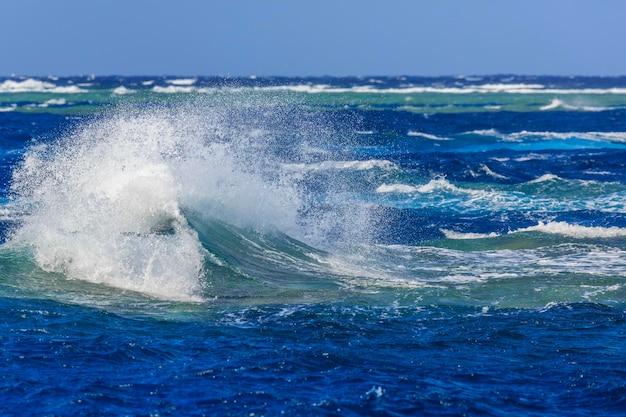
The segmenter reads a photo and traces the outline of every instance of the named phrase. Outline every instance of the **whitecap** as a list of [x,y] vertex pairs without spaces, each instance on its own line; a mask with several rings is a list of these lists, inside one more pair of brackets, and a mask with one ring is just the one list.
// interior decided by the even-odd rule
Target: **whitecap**
[[154,86],[152,90],[157,93],[171,94],[182,93],[190,93],[195,91],[195,87],[185,86],[179,86],[171,85],[166,87],[158,86]]
[[445,141],[450,140],[450,139],[434,135],[416,131],[409,130],[411,131],[408,131],[407,135],[413,137],[419,137],[431,140],[440,141]]
[[507,179],[508,177],[504,175],[497,173],[484,164],[480,164],[480,170],[484,172],[486,174],[494,178],[499,179]]
[[545,105],[539,108],[543,111],[548,110],[552,110],[560,107],[564,104],[561,100],[557,99],[553,99],[548,105]]
[[528,181],[528,184],[532,184],[537,183],[554,181],[558,180],[562,180],[561,178],[556,175],[552,174],[543,174],[543,175],[533,180]]
[[377,187],[376,192],[379,193],[399,193],[404,194],[415,193],[428,194],[440,190],[455,192],[467,192],[471,193],[472,191],[463,190],[452,184],[444,178],[436,178],[431,180],[427,183],[422,185],[411,185],[398,183],[394,184],[383,184]]
[[538,231],[543,233],[552,234],[556,234],[574,238],[584,239],[587,238],[605,238],[626,237],[626,228],[622,228],[615,226],[608,227],[592,226],[584,226],[562,222],[540,222],[535,226],[531,226],[526,228],[518,229],[516,232]]
[[44,108],[52,105],[53,106],[62,106],[67,104],[67,103],[66,99],[62,98],[58,98],[56,99],[52,99],[48,100],[45,102],[40,104],[39,107],[43,107]]
[[6,80],[0,84],[0,93],[48,92],[53,93],[70,93],[68,94],[86,92],[77,86],[58,86],[52,83],[29,78],[22,81]]
[[548,104],[540,107],[540,110],[544,111],[549,110],[554,110],[560,108],[562,108],[566,110],[581,111],[598,112],[612,109],[609,107],[599,106],[583,105],[579,105],[569,104],[559,99],[555,98]]
[[580,132],[572,131],[566,132],[544,131],[531,131],[523,130],[518,132],[514,132],[507,134],[499,134],[502,140],[519,142],[531,139],[552,140],[556,139],[560,140],[575,139],[579,139],[595,141],[610,142],[626,142],[626,132],[618,131],[606,132],[594,131]]
[[116,87],[112,92],[114,94],[118,95],[122,95],[133,94],[137,92],[136,90],[128,89],[127,87],[123,86],[118,86],[120,87]]
[[472,232],[466,233],[456,232],[451,230],[445,229],[440,229],[446,238],[454,240],[482,239],[498,237],[500,235],[494,232],[488,233],[470,233]]
[[414,186],[405,184],[383,184],[378,186],[376,190],[377,193],[395,193],[408,194],[412,193],[417,192],[419,187]]
[[166,80],[165,82],[168,84],[179,86],[190,86],[196,83],[197,79],[195,78],[187,78],[183,79],[176,79]]

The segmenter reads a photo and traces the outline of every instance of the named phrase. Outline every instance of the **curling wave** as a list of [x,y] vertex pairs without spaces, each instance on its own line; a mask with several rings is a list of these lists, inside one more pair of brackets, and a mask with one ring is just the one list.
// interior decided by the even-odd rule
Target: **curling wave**
[[[319,139],[329,129],[320,121],[318,130],[306,116],[294,118],[307,126],[294,126],[293,109],[225,103],[221,109],[194,104],[194,108],[157,108],[146,111],[123,109],[84,124],[65,134],[57,142],[32,146],[14,173],[11,191],[15,206],[25,213],[12,234],[10,244],[30,248],[39,267],[45,271],[62,274],[68,278],[92,282],[161,298],[194,301],[219,292],[213,283],[231,276],[270,281],[277,286],[292,286],[284,276],[291,274],[294,286],[321,265],[317,259],[323,254],[308,245],[322,247],[332,240],[354,233],[343,217],[350,215],[352,225],[359,222],[359,210],[345,210],[320,201],[320,195],[313,196],[299,173],[280,167],[290,163],[308,163],[307,133]],[[291,149],[282,146],[288,133]],[[249,111],[260,111],[251,118]]]

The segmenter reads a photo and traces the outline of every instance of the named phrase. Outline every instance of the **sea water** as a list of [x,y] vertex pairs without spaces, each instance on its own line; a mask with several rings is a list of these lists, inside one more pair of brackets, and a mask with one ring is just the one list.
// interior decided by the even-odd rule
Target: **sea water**
[[124,415],[603,415],[624,415],[626,405],[626,78],[493,76],[424,78],[418,77],[333,78],[103,77],[0,78],[0,146],[1,158],[0,257],[0,414],[9,416]]

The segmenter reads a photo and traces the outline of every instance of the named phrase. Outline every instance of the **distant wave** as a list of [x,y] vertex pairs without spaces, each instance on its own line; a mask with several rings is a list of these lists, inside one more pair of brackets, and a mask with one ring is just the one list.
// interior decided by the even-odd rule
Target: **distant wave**
[[451,139],[447,138],[446,138],[431,134],[415,131],[411,130],[407,132],[407,135],[413,137],[417,137],[431,140],[442,141],[446,141]]
[[58,86],[53,83],[43,81],[30,78],[21,81],[17,81],[9,79],[0,83],[0,93],[21,93],[36,92],[59,93],[63,93],[68,94],[86,92],[86,91],[74,85],[64,86]]
[[565,222],[539,222],[537,225],[522,229],[519,229],[518,232],[537,231],[544,233],[561,235],[579,239],[590,238],[605,238],[626,237],[626,228],[617,227],[615,226],[609,227],[583,226],[572,224]]
[[447,239],[458,240],[466,240],[481,239],[494,238],[500,236],[500,234],[494,232],[488,233],[468,233],[456,232],[451,230],[445,229],[439,229],[444,235]]
[[547,88],[540,84],[495,84],[473,85],[458,87],[409,86],[396,88],[382,88],[376,85],[367,85],[347,87],[334,87],[330,85],[322,84],[302,84],[298,85],[286,85],[263,87],[257,87],[254,89],[265,90],[278,90],[312,94],[325,93],[350,93],[373,94],[421,94],[425,93],[442,94],[502,93],[513,94],[562,94],[566,95],[583,94],[626,94],[626,88],[617,88],[599,89],[595,88],[577,89],[563,89]]
[[444,190],[456,192],[461,192],[463,190],[452,184],[447,180],[443,178],[436,178],[423,185],[393,184],[382,184],[376,189],[376,193],[431,193],[438,190]]
[[593,112],[598,111],[602,111],[611,110],[610,107],[597,106],[585,105],[578,105],[568,104],[561,100],[555,98],[548,104],[539,108],[543,111],[549,110],[553,110],[561,108],[566,110],[583,111],[591,111]]
[[[141,76],[138,80],[130,80],[125,77],[78,77],[70,78],[48,77],[44,79],[32,78],[10,78],[0,82],[0,93],[46,92],[71,94],[88,92],[94,89],[101,90],[104,86],[112,91],[122,87],[130,90],[149,89],[154,92],[166,94],[211,93],[217,91],[282,91],[309,94],[346,94],[381,94],[400,95],[423,94],[453,94],[457,95],[478,94],[531,94],[572,96],[577,95],[626,95],[626,88],[619,87],[603,88],[590,87],[586,88],[550,87],[537,83],[495,83],[456,85],[438,85],[434,82],[430,85],[418,85],[406,83],[391,87],[386,86],[387,82],[375,79],[367,80],[354,79],[349,82],[353,85],[338,86],[333,82],[325,83],[323,78],[316,82],[299,81],[287,78],[278,81],[270,77],[266,81],[272,85],[264,85],[263,78],[251,78],[247,80],[225,78],[218,82],[218,77],[209,82],[201,77],[187,78],[171,78],[155,77],[151,80]],[[549,103],[541,106],[541,110],[552,110],[562,108],[568,110],[599,111],[609,108],[587,104],[565,103],[562,98],[555,98]],[[483,105],[487,109],[497,110],[502,107],[496,104]],[[99,84],[99,80],[106,80],[106,84]],[[254,80],[252,86],[249,80]]]
[[526,141],[529,139],[540,139],[545,140],[560,139],[564,140],[569,139],[581,139],[594,141],[613,142],[626,142],[626,132],[621,131],[617,132],[602,132],[598,131],[576,132],[533,131],[528,131],[524,130],[510,133],[502,133],[495,129],[488,129],[486,130],[477,130],[465,132],[461,135],[475,135],[491,137],[495,137],[503,141],[510,142],[517,142]]
[[481,234],[482,233],[464,233],[446,229],[440,229],[447,239],[458,240],[483,239],[528,232],[539,232],[547,234],[559,235],[577,239],[611,238],[622,237],[626,237],[626,228],[616,227],[583,226],[564,222],[538,222],[537,225],[518,229],[504,234],[499,234],[494,232]]
[[[378,185],[375,191],[381,200],[381,204],[418,209],[434,209],[456,213],[475,214],[490,212],[513,212],[542,213],[548,212],[559,213],[592,210],[608,213],[624,213],[624,197],[625,187],[618,183],[606,182],[598,182],[591,180],[565,180],[548,174],[526,183],[493,185],[488,188],[480,187],[472,188],[469,184],[455,185],[445,179],[433,179],[424,184],[386,183]],[[564,192],[571,197],[567,199],[561,198]]]
[[189,86],[195,84],[197,80],[196,78],[186,78],[184,79],[170,79],[165,81],[166,83],[178,86]]
[[553,174],[545,174],[533,180],[528,181],[528,184],[532,184],[546,182],[551,182],[557,180],[562,180],[561,178]]
[[[571,149],[606,147],[613,147],[622,148],[626,142],[626,132],[600,132],[596,131],[582,132],[561,132],[547,131],[543,132],[523,130],[518,132],[502,133],[494,129],[488,130],[478,130],[461,133],[460,136],[473,135],[489,137],[497,139],[497,143],[478,144],[474,146],[486,148],[487,149],[503,147],[524,150],[542,149],[546,148],[549,149],[553,147],[560,149],[573,148]],[[536,157],[542,157],[537,154]]]
[[120,86],[113,89],[113,94],[120,95],[124,95],[137,93],[137,90],[130,89],[124,86]]
[[198,90],[193,87],[189,86],[170,85],[166,87],[159,86],[155,86],[151,89],[156,93],[172,94],[183,93],[190,93],[194,92]]

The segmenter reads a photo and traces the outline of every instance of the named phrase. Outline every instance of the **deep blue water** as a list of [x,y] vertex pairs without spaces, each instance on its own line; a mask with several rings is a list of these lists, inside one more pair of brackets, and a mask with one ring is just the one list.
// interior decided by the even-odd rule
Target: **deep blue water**
[[589,416],[625,415],[626,407],[626,78],[489,76],[473,78],[447,77],[304,78],[126,77],[0,78],[0,315],[0,416],[348,415]]
[[2,415],[150,415],[279,415],[528,415],[622,415],[625,405],[623,345],[626,322],[623,311],[592,304],[575,304],[538,311],[504,310],[492,314],[465,307],[432,306],[422,310],[367,307],[354,308],[331,302],[313,306],[277,306],[254,308],[244,312],[185,320],[166,320],[124,317],[96,309],[65,305],[50,301],[7,299],[3,300],[3,400]]

